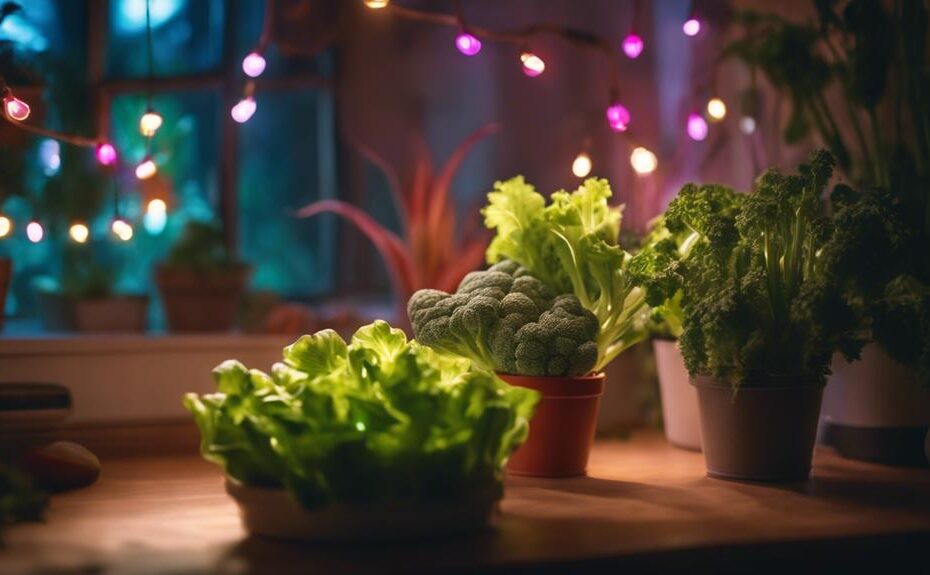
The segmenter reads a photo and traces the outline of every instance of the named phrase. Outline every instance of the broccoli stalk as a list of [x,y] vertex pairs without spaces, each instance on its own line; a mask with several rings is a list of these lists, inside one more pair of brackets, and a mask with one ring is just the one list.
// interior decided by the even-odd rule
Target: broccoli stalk
[[597,359],[596,338],[598,334],[597,318],[585,309],[573,295],[561,295],[553,297],[549,288],[514,262],[505,260],[484,271],[470,273],[462,280],[455,294],[429,289],[417,291],[408,302],[408,312],[417,340],[422,344],[469,358],[481,368],[509,374],[540,376],[575,376],[589,374]]

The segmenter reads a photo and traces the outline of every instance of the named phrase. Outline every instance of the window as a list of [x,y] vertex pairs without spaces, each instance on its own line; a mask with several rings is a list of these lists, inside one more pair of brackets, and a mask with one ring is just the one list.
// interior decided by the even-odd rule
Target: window
[[[333,291],[336,223],[330,219],[310,223],[293,218],[293,210],[313,200],[336,195],[337,155],[333,96],[325,87],[335,60],[328,52],[312,58],[284,57],[268,46],[268,66],[256,93],[258,111],[246,125],[231,124],[229,104],[246,82],[238,63],[255,45],[261,31],[265,8],[264,0],[150,0],[154,77],[148,78],[145,16],[146,0],[30,0],[16,16],[0,25],[0,40],[10,40],[16,51],[15,63],[0,52],[0,70],[19,94],[29,89],[36,121],[71,133],[106,134],[119,151],[121,164],[115,175],[102,173],[93,160],[93,151],[37,138],[0,125],[0,151],[16,148],[26,161],[0,161],[0,211],[14,220],[14,233],[0,241],[0,255],[13,255],[14,278],[6,314],[22,317],[37,315],[36,286],[66,290],[68,263],[93,261],[107,270],[113,291],[131,293],[152,292],[151,269],[165,255],[188,220],[224,219],[241,257],[253,265],[252,288],[304,299]],[[157,177],[139,182],[133,168],[147,152],[145,140],[137,130],[151,93],[151,103],[165,119],[150,149],[159,167]],[[135,227],[131,241],[122,244],[108,231],[117,211]],[[91,234],[86,244],[76,245],[67,235],[74,221],[86,222]],[[45,238],[36,244],[27,239],[25,227],[32,218],[44,224]],[[145,214],[150,200],[163,199],[168,207],[166,218]],[[63,98],[64,93],[79,94],[89,70],[93,85],[86,95]],[[43,73],[17,75],[14,64]],[[153,306],[150,324],[158,327],[161,313]],[[92,29],[95,22],[108,22],[105,34]],[[26,166],[22,174],[9,172],[7,164]],[[105,46],[104,59],[92,56]],[[13,191],[8,182],[22,182]]]

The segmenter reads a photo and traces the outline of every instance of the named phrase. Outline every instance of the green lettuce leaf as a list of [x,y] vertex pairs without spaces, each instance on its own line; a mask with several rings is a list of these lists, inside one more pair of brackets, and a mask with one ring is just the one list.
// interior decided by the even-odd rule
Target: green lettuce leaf
[[349,344],[329,329],[300,339],[283,350],[284,361],[273,366],[269,375],[230,359],[213,370],[219,393],[185,396],[184,403],[200,429],[202,455],[222,466],[229,477],[247,485],[285,487],[309,510],[336,503],[359,505],[381,501],[409,501],[462,500],[490,495],[500,496],[502,469],[513,450],[525,440],[538,394],[532,390],[510,387],[489,372],[474,369],[469,360],[439,353],[406,338],[403,332],[379,321],[358,330]]

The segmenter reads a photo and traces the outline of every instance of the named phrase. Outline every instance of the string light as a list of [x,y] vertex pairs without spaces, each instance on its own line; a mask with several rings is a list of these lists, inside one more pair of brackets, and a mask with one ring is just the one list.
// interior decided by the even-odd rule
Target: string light
[[696,141],[703,141],[707,137],[709,129],[706,121],[699,113],[690,113],[687,119],[686,130],[690,138]]
[[12,232],[13,226],[12,221],[7,217],[3,215],[0,215],[0,238],[4,238],[8,236]]
[[256,51],[254,51],[245,56],[242,62],[242,68],[244,73],[251,78],[256,78],[262,74],[266,67],[266,61],[262,54]]
[[644,42],[642,38],[634,32],[630,32],[623,40],[621,45],[624,53],[629,59],[635,59],[639,57],[643,51],[644,47]]
[[610,127],[614,132],[622,132],[626,131],[631,120],[631,116],[629,110],[619,102],[614,102],[607,108],[606,113],[607,120]]
[[713,121],[718,122],[723,120],[727,113],[727,107],[723,100],[717,97],[714,97],[708,101],[706,108],[709,118]]
[[231,110],[231,117],[238,123],[245,123],[253,116],[257,108],[257,104],[253,97],[249,96],[236,103]]
[[98,144],[95,151],[97,162],[104,166],[112,166],[117,162],[118,156],[115,147],[111,144],[107,142],[103,142]]
[[589,175],[593,166],[590,156],[585,152],[580,152],[574,160],[572,166],[572,171],[575,176],[579,178],[583,178]]
[[472,56],[476,55],[481,51],[482,45],[479,39],[468,32],[462,31],[456,36],[455,43],[456,47],[461,54],[468,56]]
[[162,116],[152,108],[148,108],[147,110],[140,119],[139,127],[142,135],[146,137],[153,137],[162,124],[163,120]]
[[756,121],[753,117],[749,116],[745,116],[739,119],[739,128],[741,132],[745,135],[750,135],[754,133],[756,129]]
[[381,9],[387,7],[390,1],[391,0],[363,0],[366,6],[371,9]]
[[133,236],[133,229],[131,225],[121,218],[115,218],[111,224],[111,231],[116,237],[122,241],[129,241]]
[[150,156],[146,156],[141,163],[136,166],[135,173],[138,180],[143,180],[150,178],[156,174],[157,170],[157,166]]
[[69,229],[69,235],[73,241],[81,244],[86,243],[89,237],[89,228],[83,223],[73,223]]
[[26,227],[26,234],[29,241],[33,243],[37,243],[41,241],[44,237],[44,229],[42,225],[38,221],[34,220],[28,223]]
[[630,162],[633,169],[640,175],[648,175],[652,173],[656,170],[658,163],[657,159],[654,153],[643,147],[637,147],[632,152],[630,158]]
[[701,21],[692,15],[688,20],[686,20],[682,26],[682,31],[686,36],[693,37],[699,34],[702,28]]
[[8,87],[4,89],[3,98],[4,111],[9,118],[18,121],[24,121],[29,117],[31,109],[27,103],[14,96],[11,90]]
[[143,225],[148,232],[154,235],[160,234],[165,228],[167,220],[167,206],[163,199],[156,198],[147,203],[146,212],[143,217]]
[[520,58],[522,65],[524,74],[529,77],[536,77],[542,74],[545,70],[546,64],[540,57],[533,53],[525,51],[521,53]]

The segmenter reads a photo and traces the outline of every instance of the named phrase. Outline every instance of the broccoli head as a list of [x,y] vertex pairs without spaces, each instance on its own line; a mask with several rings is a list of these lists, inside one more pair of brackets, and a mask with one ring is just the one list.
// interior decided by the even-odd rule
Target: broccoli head
[[464,277],[454,294],[431,289],[418,290],[408,302],[408,312],[417,340],[424,345],[470,358],[481,367],[503,373],[534,376],[576,376],[588,374],[594,367],[598,356],[596,341],[599,329],[597,317],[582,306],[577,298],[572,294],[555,295],[539,280],[513,261],[503,260],[485,271],[472,272]]

